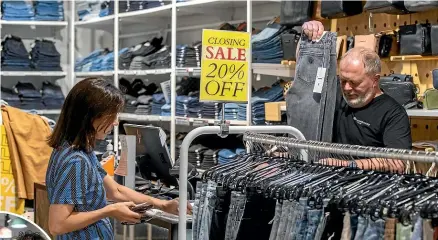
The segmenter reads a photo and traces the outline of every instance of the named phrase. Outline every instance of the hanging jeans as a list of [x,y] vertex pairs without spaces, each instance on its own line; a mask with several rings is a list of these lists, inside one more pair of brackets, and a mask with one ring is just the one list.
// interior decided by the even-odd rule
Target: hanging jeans
[[210,227],[211,225],[213,214],[214,209],[217,200],[216,191],[217,184],[216,183],[212,181],[208,181],[207,190],[205,199],[204,204],[204,208],[202,213],[201,220],[199,236],[198,240],[209,240]]
[[237,236],[240,226],[241,221],[244,213],[246,201],[246,195],[239,192],[233,191],[231,195],[230,207],[226,225],[225,238],[225,240],[234,240],[238,237]]
[[[319,42],[310,42],[304,34],[299,47],[299,53],[297,59],[296,69],[294,81],[292,86],[287,92],[286,97],[288,125],[292,126],[301,131],[307,140],[312,140],[330,142],[332,141],[332,133],[336,101],[337,87],[336,69],[337,65],[336,52],[336,33],[326,32]],[[318,67],[326,67],[326,72],[321,93],[313,93]]]

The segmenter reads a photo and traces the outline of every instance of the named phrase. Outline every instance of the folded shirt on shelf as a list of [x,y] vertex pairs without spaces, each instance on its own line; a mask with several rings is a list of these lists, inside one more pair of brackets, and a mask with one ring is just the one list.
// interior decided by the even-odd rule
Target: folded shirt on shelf
[[150,40],[140,43],[131,47],[125,52],[119,56],[119,69],[124,70],[143,70],[161,68],[169,68],[171,59],[170,48],[171,47],[162,45],[163,37],[158,38],[154,38]]

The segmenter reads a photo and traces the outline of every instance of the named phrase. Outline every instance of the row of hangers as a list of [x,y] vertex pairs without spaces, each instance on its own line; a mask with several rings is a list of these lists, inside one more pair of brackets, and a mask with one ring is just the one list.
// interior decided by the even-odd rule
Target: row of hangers
[[[308,198],[309,207],[321,209],[329,203],[336,203],[339,208],[345,211],[349,211],[353,214],[367,215],[373,218],[398,218],[403,222],[409,223],[414,213],[419,213],[424,218],[432,219],[438,217],[438,179],[418,174],[409,174],[385,171],[385,169],[365,170],[334,166],[329,166],[322,162],[315,163],[302,161],[297,153],[291,155],[291,148],[287,149],[289,156],[285,157],[281,154],[274,155],[282,150],[287,150],[282,147],[253,143],[250,147],[253,153],[238,155],[235,160],[227,164],[214,167],[206,171],[202,176],[202,181],[213,180],[225,189],[244,192],[251,191],[256,191],[268,198],[272,198],[280,201],[293,200],[297,201],[304,196]],[[322,156],[327,157],[323,152],[309,151],[309,159],[318,159]],[[353,156],[345,156],[331,154],[331,156],[342,160],[346,160]],[[381,161],[390,161],[388,158]]]

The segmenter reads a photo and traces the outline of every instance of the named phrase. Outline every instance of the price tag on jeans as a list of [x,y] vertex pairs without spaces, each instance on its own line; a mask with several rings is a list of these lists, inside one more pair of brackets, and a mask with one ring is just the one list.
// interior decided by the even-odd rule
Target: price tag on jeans
[[185,118],[176,118],[176,125],[178,125],[189,126],[190,124],[190,123],[189,119]]
[[313,92],[317,93],[321,93],[323,88],[323,85],[325,81],[326,70],[328,69],[321,67],[319,67],[317,71],[316,80],[315,78],[315,83],[314,87]]
[[208,126],[208,122],[207,120],[195,119],[193,121],[193,126],[198,126],[196,127],[204,126]]

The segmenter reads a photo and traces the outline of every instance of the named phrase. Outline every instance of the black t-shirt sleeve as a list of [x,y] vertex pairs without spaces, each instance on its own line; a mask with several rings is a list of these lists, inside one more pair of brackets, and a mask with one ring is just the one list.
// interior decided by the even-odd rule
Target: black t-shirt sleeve
[[399,107],[394,107],[394,109],[389,113],[383,126],[383,140],[384,146],[388,148],[407,149],[411,149],[412,147],[411,129],[410,126],[409,118],[406,112],[403,108]]

